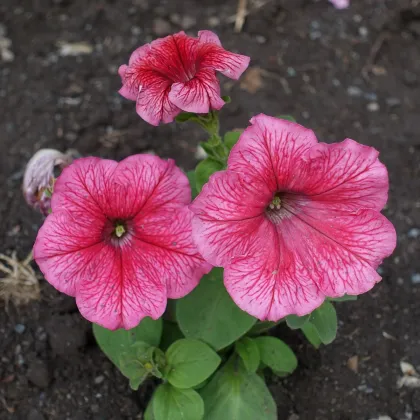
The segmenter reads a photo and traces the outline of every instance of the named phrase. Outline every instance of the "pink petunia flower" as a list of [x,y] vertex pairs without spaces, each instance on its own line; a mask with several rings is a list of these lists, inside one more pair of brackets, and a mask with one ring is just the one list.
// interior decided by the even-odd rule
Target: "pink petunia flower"
[[197,38],[191,37],[182,32],[159,39],[140,47],[133,52],[128,65],[122,65],[119,70],[123,85],[119,92],[123,97],[136,102],[137,113],[147,122],[157,126],[160,122],[169,123],[182,111],[198,113],[207,113],[212,109],[218,110],[225,104],[220,95],[220,85],[216,75],[216,70],[233,79],[238,79],[248,66],[250,61],[249,57],[232,53],[223,49],[217,35],[210,31],[200,31]]
[[175,165],[173,161],[165,161],[150,155],[136,155],[119,162],[90,157],[77,160],[63,171],[55,184],[51,205],[52,211],[39,231],[34,247],[34,258],[48,281],[58,290],[75,297],[81,314],[90,321],[111,329],[135,327],[143,317],[159,318],[164,312],[168,298],[179,298],[188,294],[211,268],[197,252],[191,237],[191,213],[187,206],[192,198],[187,177]]
[[393,252],[396,242],[396,234],[393,226],[380,212],[387,200],[388,184],[387,169],[378,161],[378,152],[373,148],[361,145],[350,139],[331,145],[318,142],[313,132],[295,123],[266,116],[260,115],[251,119],[252,125],[245,130],[229,156],[227,170],[214,174],[190,207],[195,214],[193,221],[193,237],[205,259],[214,265],[224,267],[224,280],[226,288],[238,306],[259,319],[278,320],[290,314],[305,315],[317,308],[327,297],[337,297],[345,294],[356,295],[369,291],[381,278],[375,270],[383,259]]

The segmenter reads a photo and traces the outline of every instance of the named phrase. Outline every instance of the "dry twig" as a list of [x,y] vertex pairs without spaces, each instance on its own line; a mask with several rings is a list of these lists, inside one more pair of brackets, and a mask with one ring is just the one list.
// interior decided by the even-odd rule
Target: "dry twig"
[[37,275],[29,263],[32,261],[32,253],[29,254],[25,260],[21,261],[17,259],[16,251],[14,251],[11,257],[0,253],[0,273],[4,273],[4,277],[0,278],[0,299],[4,300],[6,304],[6,311],[10,301],[17,305],[28,303],[29,301],[39,299],[40,295],[40,289]]
[[240,33],[242,29],[244,24],[247,13],[247,0],[239,0],[237,10],[234,29],[236,33]]

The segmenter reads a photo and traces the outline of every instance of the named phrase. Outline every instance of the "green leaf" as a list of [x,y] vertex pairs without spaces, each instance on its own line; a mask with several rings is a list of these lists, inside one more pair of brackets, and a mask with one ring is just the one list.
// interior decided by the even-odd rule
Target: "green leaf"
[[205,415],[204,420],[254,420],[258,419],[271,420],[277,420],[277,410],[276,405],[263,379],[255,373],[249,373],[238,359],[232,359],[227,362],[223,368],[216,373],[209,383],[200,392],[203,398],[205,407]]
[[181,339],[172,344],[168,349],[166,353],[166,358],[168,366],[165,378],[175,387],[184,389],[193,387],[201,383],[209,377],[217,368],[222,361],[215,351],[202,341],[195,339]]
[[225,95],[221,97],[226,104],[231,103],[231,97],[227,95]]
[[181,330],[186,337],[201,339],[212,346],[215,350],[219,350],[231,344],[248,331],[257,320],[240,309],[233,301],[229,295],[223,283],[223,270],[219,268],[214,268],[211,272],[202,278],[198,286],[187,296],[177,301],[177,306],[176,315]]
[[144,413],[144,420],[156,420],[156,419],[153,412],[153,398],[148,404],[146,409]]
[[224,138],[224,142],[226,146],[230,151],[236,143],[239,139],[239,138],[242,133],[242,131],[229,131],[225,133]]
[[181,123],[187,122],[188,121],[192,119],[197,119],[197,114],[189,112],[182,112],[175,118],[176,122]]
[[298,363],[295,355],[291,349],[282,341],[277,338],[269,336],[255,338],[255,341],[258,346],[262,363],[263,363],[275,372],[283,372],[292,373],[296,368]]
[[260,361],[260,355],[258,346],[254,340],[248,337],[244,337],[235,343],[235,349],[238,354],[241,358],[247,371],[255,373],[259,367]]
[[331,301],[340,302],[351,301],[355,301],[357,300],[357,296],[353,295],[342,295],[344,296],[333,298],[327,298]]
[[289,328],[293,329],[298,329],[302,327],[309,319],[310,315],[307,315],[300,317],[296,315],[290,315],[286,317],[286,322]]
[[192,199],[195,199],[198,194],[196,183],[195,171],[194,170],[192,171],[188,171],[186,175],[187,175],[190,184],[192,196]]
[[164,320],[163,323],[163,329],[162,338],[161,342],[160,347],[163,351],[167,350],[171,344],[180,339],[184,338],[184,336],[178,325],[174,322]]
[[209,178],[212,174],[216,172],[224,169],[224,165],[220,162],[210,157],[208,157],[197,165],[195,172],[196,180],[196,187],[198,192],[200,192],[204,184],[208,182]]
[[99,346],[109,359],[119,368],[120,368],[119,362],[121,354],[126,351],[133,344],[138,341],[146,342],[151,346],[159,346],[162,332],[162,319],[154,320],[150,318],[144,318],[137,327],[130,330],[121,329],[113,331],[104,328],[96,324],[93,324],[93,332],[96,340]]
[[295,118],[293,116],[287,115],[281,115],[277,117],[284,120],[287,120],[292,122],[296,122]]
[[313,324],[317,331],[320,339],[323,344],[328,344],[332,342],[335,338],[337,333],[337,318],[335,309],[332,303],[326,300],[321,306],[312,312],[310,318],[310,322]]
[[317,331],[313,324],[310,322],[308,322],[302,326],[301,329],[303,333],[309,342],[317,349],[319,348],[322,343],[320,339]]
[[204,415],[204,404],[201,396],[195,391],[191,389],[179,389],[174,387],[168,383],[161,385],[156,389],[153,398],[153,408],[154,420],[201,420]]
[[278,325],[282,320],[277,322],[269,321],[257,321],[253,327],[252,327],[248,333],[248,335],[254,336],[259,335],[264,332],[265,332]]
[[133,390],[137,390],[140,384],[146,379],[150,372],[145,368],[143,363],[149,359],[149,349],[154,348],[144,342],[136,342],[126,349],[127,350],[120,355],[119,363],[119,367],[122,374],[130,380],[130,386]]

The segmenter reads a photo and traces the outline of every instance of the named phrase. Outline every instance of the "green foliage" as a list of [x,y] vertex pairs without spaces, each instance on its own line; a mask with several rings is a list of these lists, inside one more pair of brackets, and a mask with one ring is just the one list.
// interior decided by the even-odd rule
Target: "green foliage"
[[224,142],[225,146],[229,149],[229,152],[237,142],[238,141],[240,136],[242,133],[242,131],[228,131],[230,132],[226,132],[224,136]]
[[167,350],[171,344],[180,339],[185,338],[177,323],[170,321],[163,320],[163,329],[161,342],[160,347],[163,351]]
[[211,157],[208,157],[197,165],[195,173],[196,184],[196,188],[199,193],[203,186],[208,182],[209,178],[212,174],[216,172],[224,169],[224,164],[217,160]]
[[337,329],[338,323],[335,309],[332,303],[326,300],[321,306],[311,313],[309,321],[315,328],[322,343],[325,344],[330,344],[335,338],[337,333]]
[[148,417],[152,420],[201,420],[204,415],[204,405],[202,397],[195,390],[189,389],[180,389],[173,387],[171,384],[167,383],[159,386],[155,391],[152,402],[153,412],[153,417]]
[[198,119],[196,113],[188,112],[182,112],[175,118],[176,122],[181,123],[183,123],[189,121],[194,121]]
[[133,344],[139,341],[144,342],[155,347],[159,346],[162,332],[162,319],[154,320],[150,318],[144,318],[137,327],[130,330],[121,329],[113,331],[104,328],[96,324],[93,324],[93,332],[96,340],[99,346],[109,359],[120,369],[119,363],[121,354],[126,351]]
[[235,350],[242,360],[243,363],[248,372],[256,372],[260,364],[260,354],[258,346],[252,338],[248,337],[244,337],[235,343]]
[[343,295],[342,297],[330,298],[328,298],[329,300],[337,302],[354,301],[358,300],[357,299],[357,296],[353,295]]
[[310,315],[307,315],[300,317],[296,315],[290,315],[286,317],[286,322],[289,328],[294,329],[298,329],[302,327],[309,319]]
[[276,405],[263,379],[255,373],[248,372],[238,358],[234,357],[225,364],[214,376],[209,383],[200,392],[204,401],[205,409],[205,413],[204,420],[254,420],[258,419],[271,420],[277,420],[277,412]]
[[187,296],[177,301],[176,317],[180,328],[186,337],[195,338],[202,340],[212,346],[215,350],[219,350],[233,343],[250,329],[257,320],[240,309],[233,301],[225,289],[223,282],[223,270],[219,268],[214,268],[211,272],[202,278],[198,286]]
[[261,362],[268,367],[274,372],[291,373],[296,369],[298,362],[296,357],[292,350],[284,342],[277,338],[269,336],[264,336],[255,338],[255,341],[258,346],[261,359]]
[[287,120],[292,122],[296,122],[296,120],[293,116],[287,115],[281,115],[277,117],[284,120]]
[[221,360],[217,353],[206,344],[199,340],[195,339],[181,339],[172,344],[168,349],[166,353],[167,368],[165,378],[175,387],[184,389],[193,387],[201,383],[205,380],[216,370],[219,365]]
[[188,171],[186,175],[187,175],[190,184],[192,196],[192,199],[195,199],[198,194],[196,183],[195,171]]
[[320,339],[317,331],[313,324],[309,322],[308,322],[302,326],[301,329],[303,333],[309,342],[317,349],[319,348],[322,343]]

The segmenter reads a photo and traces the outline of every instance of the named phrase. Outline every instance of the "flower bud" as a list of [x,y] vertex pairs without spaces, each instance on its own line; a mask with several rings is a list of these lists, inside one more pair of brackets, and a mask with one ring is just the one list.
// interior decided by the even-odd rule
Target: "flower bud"
[[64,154],[54,149],[42,149],[35,153],[26,166],[23,183],[23,194],[28,205],[46,215],[50,212],[51,195],[55,179],[65,167],[72,163],[73,159],[71,152]]

